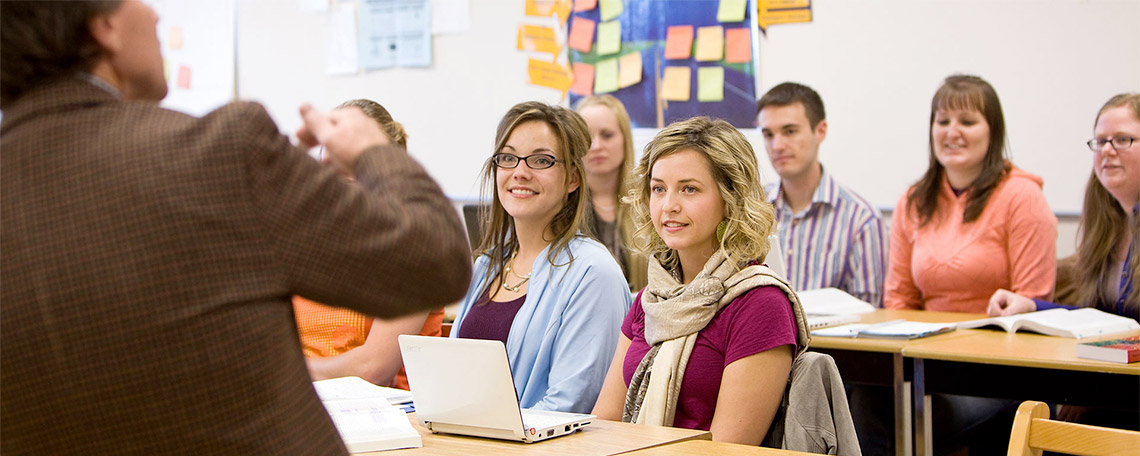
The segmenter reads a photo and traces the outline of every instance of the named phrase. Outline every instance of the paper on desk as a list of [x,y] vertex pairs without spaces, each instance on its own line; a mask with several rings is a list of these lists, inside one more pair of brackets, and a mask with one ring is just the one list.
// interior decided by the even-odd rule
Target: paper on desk
[[408,391],[375,385],[359,377],[350,376],[317,381],[313,382],[314,388],[322,401],[353,399],[378,398],[383,398],[393,405],[404,404],[412,401],[412,394]]
[[814,290],[796,291],[805,313],[810,314],[833,315],[869,313],[874,311],[875,307],[869,303],[858,299],[842,290],[834,288],[823,288]]

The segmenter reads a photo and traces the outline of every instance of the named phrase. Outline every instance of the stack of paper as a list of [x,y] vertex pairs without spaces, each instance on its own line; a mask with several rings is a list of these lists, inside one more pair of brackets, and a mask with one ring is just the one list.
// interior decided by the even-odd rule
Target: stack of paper
[[871,304],[854,297],[842,290],[834,288],[823,288],[814,290],[798,291],[796,293],[799,298],[805,313],[820,315],[836,315],[859,314],[873,312],[876,308]]
[[422,440],[419,434],[412,426],[405,412],[393,404],[392,400],[401,401],[404,395],[410,396],[407,391],[377,386],[357,377],[344,377],[314,382],[314,387],[317,392],[350,453],[358,453],[393,449],[422,447]]

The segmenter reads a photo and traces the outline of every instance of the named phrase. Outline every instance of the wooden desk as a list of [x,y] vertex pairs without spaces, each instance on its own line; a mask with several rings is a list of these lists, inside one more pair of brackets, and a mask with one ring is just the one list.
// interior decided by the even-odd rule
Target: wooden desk
[[[903,355],[912,360],[916,425],[916,445],[920,455],[932,454],[929,394],[941,393],[1025,400],[1030,399],[1044,402],[1135,410],[1140,407],[1140,363],[1122,364],[1078,358],[1075,353],[1077,340],[1029,333],[1010,333],[994,330],[957,330],[963,336],[950,340],[941,340],[905,347]],[[1101,340],[1140,335],[1140,330],[1081,341]]]
[[[910,389],[907,385],[912,369],[902,355],[905,347],[936,341],[950,341],[963,336],[960,330],[929,337],[909,340],[870,338],[825,337],[813,336],[810,349],[833,357],[845,382],[893,387],[896,455],[902,456],[911,454],[911,412]],[[860,323],[878,323],[898,319],[927,322],[954,322],[971,320],[986,317],[978,314],[910,310],[891,310],[881,309],[861,316]]]
[[434,434],[419,425],[413,412],[408,418],[420,434],[423,441],[423,447],[418,448],[366,453],[361,454],[380,456],[385,455],[421,454],[466,456],[480,454],[499,456],[524,455],[610,455],[690,440],[710,440],[710,432],[667,427],[648,426],[604,420],[595,420],[587,427],[573,434],[531,444],[501,440],[446,434]]
[[663,445],[631,452],[626,454],[632,456],[686,456],[698,454],[705,455],[732,456],[819,456],[813,453],[809,453],[721,442],[716,442],[709,440],[691,440],[672,444]]

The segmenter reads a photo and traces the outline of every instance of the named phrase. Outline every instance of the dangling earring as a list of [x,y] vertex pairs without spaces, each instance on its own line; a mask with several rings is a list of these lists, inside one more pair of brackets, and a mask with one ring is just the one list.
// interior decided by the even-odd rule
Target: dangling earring
[[717,225],[716,232],[716,238],[718,243],[722,243],[724,236],[727,226],[727,220],[723,220]]

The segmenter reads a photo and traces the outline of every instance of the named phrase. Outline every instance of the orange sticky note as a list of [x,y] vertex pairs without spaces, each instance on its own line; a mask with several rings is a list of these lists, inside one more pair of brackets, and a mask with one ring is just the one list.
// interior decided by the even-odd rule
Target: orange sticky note
[[537,85],[552,88],[558,90],[563,93],[572,85],[573,76],[569,69],[562,66],[554,62],[549,62],[530,58],[528,68],[529,83]]
[[641,82],[643,65],[642,60],[642,56],[640,52],[635,52],[622,56],[619,60],[619,88],[623,88],[631,86]]
[[594,9],[597,5],[597,0],[574,0],[574,4],[573,9],[574,12],[581,12],[590,10]]
[[180,65],[178,71],[176,84],[178,88],[189,89],[190,85],[191,69],[184,65]]
[[183,29],[179,26],[172,26],[169,33],[168,42],[170,49],[181,49],[183,44]]
[[666,59],[687,59],[691,56],[693,37],[693,26],[689,25],[671,26],[667,28],[666,47],[664,55]]
[[724,29],[720,26],[710,26],[697,28],[697,35],[696,54],[695,59],[698,61],[718,61],[723,58],[724,46]]
[[691,87],[691,71],[689,67],[685,66],[671,66],[665,68],[662,81],[661,96],[663,99],[671,101],[687,101],[690,99]]
[[518,31],[517,49],[530,51],[547,52],[556,55],[561,51],[557,41],[554,28],[551,27],[521,24]]
[[751,61],[751,46],[750,31],[746,28],[734,28],[725,30],[725,61],[728,63],[746,63]]
[[571,23],[568,44],[572,48],[582,52],[589,52],[592,47],[596,25],[595,21],[589,19],[578,17],[574,17]]
[[593,65],[579,62],[573,63],[574,82],[569,90],[573,93],[584,96],[588,96],[593,94],[593,89],[594,75],[595,71]]

